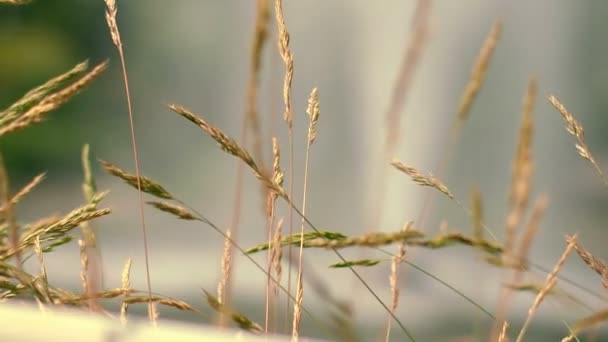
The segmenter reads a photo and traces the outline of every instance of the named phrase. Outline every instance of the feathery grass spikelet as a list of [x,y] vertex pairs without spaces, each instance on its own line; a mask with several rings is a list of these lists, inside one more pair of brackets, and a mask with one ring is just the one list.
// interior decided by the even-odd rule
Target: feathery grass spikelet
[[290,36],[288,32],[283,14],[282,0],[275,0],[275,13],[279,35],[278,45],[280,54],[285,65],[286,70],[284,79],[283,96],[285,109],[284,110],[284,119],[291,131],[293,124],[291,105],[291,89],[294,71],[293,60],[293,56],[289,46]]
[[88,61],[84,61],[65,73],[55,77],[41,85],[27,92],[22,98],[0,113],[0,126],[4,126],[11,121],[23,114],[34,105],[38,103],[48,95],[53,92],[58,90],[62,86],[87,70],[88,66]]
[[[271,250],[271,259],[274,266],[275,273],[277,281],[281,282],[282,269],[281,265],[282,259],[282,248],[281,244],[282,234],[283,218],[280,218],[277,223],[273,237],[272,245]],[[274,289],[276,295],[278,295],[278,289],[276,286]]]
[[574,248],[576,241],[576,236],[566,236],[566,240],[568,244],[565,250],[555,266],[551,272],[547,276],[543,287],[538,294],[533,304],[529,310],[528,315],[522,327],[516,340],[516,342],[521,342],[530,323],[532,318],[535,314],[538,308],[546,296],[555,286],[557,282],[557,275],[563,266],[566,260]]
[[564,120],[566,129],[570,134],[576,138],[577,142],[575,146],[579,155],[590,162],[600,176],[604,184],[608,186],[608,180],[602,170],[597,163],[585,141],[584,130],[582,126],[575,118],[554,95],[547,96],[547,100],[558,110]]
[[300,325],[302,313],[303,293],[303,279],[302,281],[303,273],[300,267],[296,282],[296,299],[294,305],[294,310],[292,328],[292,341],[298,341],[300,332]]
[[577,253],[580,257],[588,266],[602,277],[602,283],[605,288],[608,288],[608,264],[602,260],[594,256],[589,252],[582,247],[576,240],[574,246]]
[[[224,242],[224,248],[221,260],[221,279],[218,284],[217,291],[217,298],[218,302],[222,304],[226,304],[225,292],[226,286],[229,280],[228,277],[229,277],[232,257],[232,242],[231,244],[232,236],[232,232],[229,228],[226,233],[227,237]],[[220,315],[224,315],[221,312]],[[219,320],[222,321],[222,319]]]
[[57,221],[44,221],[42,225],[36,226],[36,230],[31,230],[21,235],[18,245],[5,252],[0,255],[0,260],[4,260],[17,254],[33,245],[36,238],[40,238],[40,242],[70,241],[63,240],[70,231],[84,222],[109,214],[112,210],[108,209],[96,209],[96,204],[104,197],[106,193],[100,193],[94,197],[92,203],[78,208],[74,210]]
[[274,183],[281,187],[283,186],[284,178],[284,173],[281,169],[280,162],[280,149],[278,141],[276,137],[273,137],[272,140],[273,163],[273,174],[272,179]]
[[[172,298],[162,297],[158,296],[154,296],[150,297],[146,296],[145,297],[141,296],[141,297],[132,296],[122,300],[128,304],[145,303],[157,303],[166,306],[172,307],[182,311],[188,311],[195,312],[198,311],[189,304],[183,301]],[[154,314],[157,315],[157,313]]]
[[128,184],[136,189],[138,189],[141,185],[141,191],[160,198],[170,200],[175,198],[168,192],[164,188],[164,187],[157,182],[147,177],[142,175],[139,178],[139,182],[137,176],[126,171],[110,163],[100,159],[99,162],[106,171],[112,175],[117,177],[123,180]]
[[122,44],[120,37],[120,35],[116,21],[117,10],[115,0],[104,0],[106,4],[107,9],[105,15],[108,27],[109,27],[112,41],[116,47],[121,48]]
[[221,303],[215,297],[205,290],[203,289],[207,302],[213,309],[219,312],[223,312],[230,316],[233,321],[242,329],[254,333],[259,333],[263,332],[263,328],[258,324],[248,318],[244,315],[240,313],[232,311],[226,307]]
[[95,67],[89,72],[83,76],[78,80],[70,85],[59,91],[50,95],[45,96],[40,102],[34,105],[16,119],[5,125],[0,128],[0,136],[20,130],[33,124],[41,122],[46,114],[58,108],[69,100],[83,89],[105,70],[107,66],[107,62],[102,62]]
[[[81,284],[83,289],[83,293],[90,293],[90,283],[88,275],[89,271],[89,259],[87,251],[87,247],[86,243],[83,239],[79,239],[78,242],[80,258],[81,266],[81,270],[80,274]],[[38,241],[39,237],[35,239]]]
[[129,296],[128,290],[130,289],[130,275],[132,263],[132,259],[128,258],[123,268],[121,276],[121,288],[125,290],[125,295],[124,293],[123,299],[121,303],[120,316],[120,320],[122,324],[126,324],[128,320],[127,317],[128,307],[128,303],[126,300]]
[[502,32],[502,21],[499,17],[494,23],[490,32],[481,49],[471,72],[470,79],[461,98],[459,106],[457,121],[459,126],[462,126],[468,117],[470,110],[485,79],[490,62]]
[[424,186],[428,186],[434,188],[448,196],[449,198],[454,199],[454,196],[444,184],[432,175],[426,176],[419,171],[415,168],[404,164],[395,158],[394,158],[391,163],[392,166],[411,177],[414,182],[420,185]]
[[306,111],[309,117],[309,121],[308,138],[309,144],[312,145],[313,144],[317,134],[317,124],[319,117],[319,107],[318,88],[314,87],[311,92],[308,101],[308,106]]
[[[390,309],[394,314],[396,310],[399,302],[399,267],[405,256],[405,244],[402,240],[398,245],[398,249],[396,254],[392,257],[391,266],[391,270],[389,278],[390,289],[391,295],[391,304]],[[392,320],[389,315],[387,322],[387,327],[385,341],[388,342],[390,338],[390,333],[392,324]],[[412,228],[413,222],[407,222],[402,229],[402,231],[406,231]]]
[[186,208],[182,206],[172,203],[165,201],[148,201],[147,204],[151,205],[160,210],[171,214],[181,219],[186,220],[199,220],[199,217]]
[[230,154],[240,159],[248,165],[254,172],[257,178],[261,180],[270,190],[274,191],[282,197],[287,196],[282,187],[275,183],[273,181],[255,162],[247,150],[238,145],[235,140],[225,134],[218,128],[209,124],[208,122],[194,114],[190,111],[181,106],[175,105],[170,105],[169,108],[198,126],[220,145],[221,149]]

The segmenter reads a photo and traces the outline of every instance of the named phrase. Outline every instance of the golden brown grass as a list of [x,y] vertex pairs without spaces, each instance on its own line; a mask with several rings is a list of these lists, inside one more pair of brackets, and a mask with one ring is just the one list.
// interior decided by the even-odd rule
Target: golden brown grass
[[548,96],[548,100],[559,112],[564,120],[566,129],[571,135],[575,137],[577,142],[575,146],[579,155],[590,162],[604,183],[604,184],[608,186],[608,180],[593,156],[585,140],[584,130],[583,127],[558,99],[553,95]]
[[[278,50],[285,67],[283,86],[283,103],[284,107],[283,114],[283,118],[287,126],[289,139],[289,176],[288,193],[290,197],[293,197],[294,191],[295,168],[294,163],[294,143],[293,120],[291,93],[294,73],[294,64],[292,52],[289,45],[290,41],[290,36],[286,24],[283,11],[283,0],[274,0],[275,17],[278,34]],[[294,211],[290,207],[288,217],[288,231],[289,235],[293,234],[294,216]],[[288,271],[288,281],[287,288],[291,293],[291,268]],[[289,246],[287,258],[291,261],[293,251]],[[289,310],[289,303],[286,308]]]
[[469,81],[461,98],[458,111],[458,125],[462,126],[467,119],[470,111],[480,89],[486,77],[490,62],[502,33],[502,19],[498,18],[494,23],[489,34],[485,41],[473,66]]
[[562,255],[553,269],[551,273],[548,274],[543,287],[538,294],[533,304],[528,311],[528,315],[522,327],[516,340],[516,342],[521,342],[533,317],[538,309],[538,308],[548,293],[555,287],[558,278],[557,275],[562,268],[566,260],[574,248],[576,241],[576,236],[567,236],[565,240],[569,243]]
[[[531,153],[534,124],[532,116],[537,89],[536,81],[531,80],[528,85],[509,191],[504,241],[499,242],[484,223],[483,202],[480,191],[473,191],[471,209],[466,208],[441,180],[444,167],[438,168],[436,177],[394,159],[391,165],[409,176],[415,183],[438,190],[460,206],[472,218],[473,230],[469,235],[448,228],[448,220],[444,220],[437,235],[422,233],[424,219],[393,232],[372,231],[358,236],[348,236],[335,231],[321,231],[307,218],[307,201],[310,149],[316,138],[319,115],[318,89],[311,90],[307,111],[309,119],[303,176],[303,194],[301,208],[294,204],[294,139],[292,106],[293,58],[281,0],[275,0],[274,6],[278,32],[278,47],[285,69],[283,84],[283,112],[289,135],[289,190],[283,188],[284,175],[280,163],[279,140],[273,138],[273,168],[264,167],[257,101],[260,93],[261,53],[268,36],[270,9],[268,0],[258,0],[242,135],[239,143],[204,119],[181,106],[171,105],[172,110],[195,124],[218,143],[221,149],[238,158],[233,217],[228,229],[222,228],[166,190],[160,183],[140,174],[125,61],[116,18],[117,12],[115,1],[105,0],[107,21],[112,40],[118,51],[121,62],[130,121],[135,170],[133,174],[107,162],[99,161],[105,170],[138,190],[146,263],[147,291],[133,290],[130,285],[130,258],[123,271],[120,289],[105,289],[95,266],[99,259],[96,238],[90,221],[110,213],[109,209],[98,207],[107,192],[97,192],[86,144],[82,153],[84,180],[82,187],[85,203],[63,216],[47,216],[30,223],[16,221],[14,207],[44,180],[45,173],[38,175],[14,194],[10,192],[8,171],[0,164],[0,298],[34,298],[41,306],[68,305],[103,312],[103,301],[115,298],[121,303],[120,320],[126,323],[129,304],[147,303],[150,321],[158,320],[157,304],[201,314],[187,302],[151,293],[145,220],[143,214],[143,193],[159,198],[148,204],[179,219],[208,225],[223,237],[224,245],[217,299],[205,291],[206,302],[225,320],[255,334],[277,331],[279,312],[275,305],[283,294],[287,299],[287,310],[294,303],[291,337],[299,340],[303,314],[307,314],[320,330],[328,329],[305,307],[303,284],[310,285],[310,293],[323,299],[340,338],[352,341],[356,336],[351,332],[352,316],[343,303],[333,297],[311,269],[304,272],[304,248],[331,249],[341,260],[328,262],[330,268],[348,268],[388,313],[385,341],[389,341],[393,319],[410,340],[415,340],[396,315],[399,299],[399,272],[402,263],[421,271],[468,301],[496,321],[499,332],[491,340],[507,341],[508,325],[505,319],[488,311],[454,287],[405,259],[406,252],[416,248],[438,249],[459,245],[478,250],[487,261],[513,272],[513,282],[507,285],[509,291],[534,291],[538,295],[516,340],[521,341],[540,305],[547,295],[567,293],[555,287],[567,256],[575,249],[586,264],[601,276],[602,284],[608,288],[608,269],[606,263],[583,248],[574,237],[567,237],[568,247],[542,286],[520,282],[524,274],[537,265],[527,258],[549,200],[544,194],[537,197],[527,222],[524,221],[532,191],[533,162]],[[88,63],[82,63],[25,94],[22,98],[0,113],[0,135],[18,131],[43,120],[50,111],[57,109],[100,75],[106,66],[105,61],[87,72]],[[402,111],[417,63],[428,38],[430,1],[419,0],[410,43],[405,53],[387,115],[387,152],[395,149],[399,139],[398,114]],[[232,308],[230,294],[233,248],[243,254],[267,279],[267,296],[265,328]],[[236,241],[241,209],[243,165],[248,166],[263,185],[266,203],[268,236],[265,242],[246,251]],[[74,293],[49,284],[44,255],[74,239],[73,231],[82,227],[78,243],[80,250],[82,293]],[[453,132],[457,132],[467,119],[484,81],[502,29],[500,18],[494,25],[480,52],[461,100]],[[385,304],[353,267],[373,267],[383,262],[390,262],[390,305]],[[548,98],[564,118],[568,132],[574,136],[578,153],[592,164],[604,182],[608,184],[600,167],[586,145],[582,126],[553,95]],[[281,283],[284,246],[289,249],[289,265],[297,263],[291,255],[291,246],[300,246],[296,291],[291,291],[290,270],[286,287]],[[608,320],[607,310],[597,310],[574,324],[565,340],[572,340],[581,331]],[[390,259],[345,259],[337,249],[372,249],[390,255]],[[275,202],[279,197],[287,203],[289,212],[289,234],[283,236],[283,220],[275,218]],[[36,256],[40,275],[32,275],[21,268],[22,257]],[[268,249],[268,258],[266,268],[255,261],[250,254]],[[300,233],[292,233],[294,212],[301,218]],[[380,248],[388,245],[398,245],[395,255]],[[253,134],[252,154],[248,149],[248,130]],[[484,229],[495,238],[491,241],[483,238]],[[0,0],[4,4],[24,1]]]
[[[1,136],[21,130],[34,124],[42,122],[47,114],[63,105],[83,89],[102,73],[107,66],[107,62],[102,62],[78,80],[63,89],[40,98],[40,94],[46,92],[33,90],[33,92],[27,94],[22,100],[24,103],[20,105],[16,103],[13,110],[9,108],[1,114],[4,118],[0,125],[0,136]],[[60,77],[62,81],[70,78],[73,70]],[[49,83],[54,83],[50,80]],[[26,110],[22,109],[29,108]]]

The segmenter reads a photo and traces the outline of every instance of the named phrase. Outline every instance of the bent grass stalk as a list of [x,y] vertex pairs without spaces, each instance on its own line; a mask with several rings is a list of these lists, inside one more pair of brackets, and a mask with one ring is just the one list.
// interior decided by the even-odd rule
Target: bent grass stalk
[[148,308],[148,317],[151,322],[155,322],[155,310],[152,299],[152,289],[150,275],[148,241],[144,210],[144,205],[140,172],[139,157],[137,151],[137,145],[136,141],[132,106],[125,59],[119,30],[116,19],[117,11],[115,0],[104,0],[106,4],[107,9],[105,14],[107,23],[109,28],[112,40],[117,49],[120,59],[127,103],[132,149],[136,175],[139,200],[139,213],[142,230],[144,250],[144,254],[146,273],[146,279],[149,297]]
[[[288,195],[292,197],[294,194],[294,183],[295,175],[293,119],[292,109],[291,91],[294,72],[294,68],[293,55],[289,45],[290,41],[290,36],[286,24],[283,12],[283,0],[274,0],[275,18],[277,24],[278,36],[278,51],[285,66],[285,70],[283,86],[283,100],[284,108],[283,117],[288,129],[289,149],[289,190]],[[292,208],[289,208],[288,225],[288,231],[290,235],[293,234],[294,218],[294,212]],[[291,272],[288,272],[288,289],[291,293]],[[291,246],[288,249],[288,259],[291,260],[293,252]]]

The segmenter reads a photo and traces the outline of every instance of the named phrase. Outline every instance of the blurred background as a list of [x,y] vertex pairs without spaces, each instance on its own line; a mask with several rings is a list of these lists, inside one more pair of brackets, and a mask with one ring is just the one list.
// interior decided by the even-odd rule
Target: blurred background
[[[508,189],[527,81],[535,76],[540,87],[535,116],[533,197],[547,193],[551,202],[531,252],[531,259],[551,269],[565,247],[564,234],[579,233],[580,244],[605,259],[607,191],[590,165],[576,154],[573,138],[566,133],[559,113],[546,101],[546,95],[555,94],[586,128],[586,139],[599,164],[603,166],[608,144],[605,138],[608,70],[604,40],[608,2],[512,1],[433,1],[430,36],[402,114],[402,135],[396,157],[423,170],[435,172],[448,140],[448,132],[478,51],[496,18],[503,17],[504,29],[485,82],[460,137],[447,171],[440,178],[463,203],[468,203],[473,186],[483,193],[486,224],[502,236]],[[294,59],[293,105],[296,146],[296,190],[301,188],[307,120],[305,112],[309,91],[319,86],[321,112],[318,137],[312,148],[307,215],[317,226],[351,235],[373,230],[398,231],[405,221],[417,220],[427,192],[381,161],[386,132],[385,113],[409,38],[416,1],[286,1],[284,8]],[[118,2],[118,19],[128,68],[142,170],[223,228],[229,226],[233,209],[236,162],[195,126],[166,109],[169,103],[183,104],[236,138],[241,133],[255,15],[255,1],[172,1]],[[2,138],[1,144],[14,192],[40,172],[48,171],[48,179],[18,207],[18,220],[26,222],[54,213],[64,213],[82,203],[80,149],[89,142],[93,158],[102,158],[129,170],[134,169],[120,63],[106,26],[104,1],[57,1],[34,1],[26,6],[0,6],[0,106],[7,107],[30,89],[88,59],[93,65],[109,58],[110,68],[81,94],[36,126]],[[214,292],[219,277],[223,238],[206,226],[182,222],[146,207],[153,291],[182,299],[210,312],[202,298],[201,288]],[[477,309],[438,282],[411,268],[403,272],[399,317],[420,340],[464,341],[483,334],[492,323]],[[106,176],[96,164],[98,187],[112,192],[104,202],[114,213],[94,222],[103,258],[105,287],[119,287],[121,269],[129,256],[133,258],[132,286],[145,289],[145,272],[137,193],[117,179]],[[472,250],[458,247],[433,251],[412,251],[409,259],[456,288],[489,310],[494,312],[504,273],[484,263]],[[337,296],[354,304],[357,331],[367,337],[381,336],[387,315],[347,270],[326,268],[337,261],[334,253],[319,251],[306,256],[312,268]],[[288,149],[286,129],[282,119],[282,80],[284,69],[277,51],[275,19],[271,11],[271,39],[263,52],[260,107],[266,162],[271,157],[270,133],[277,133],[283,150],[283,166],[287,169]],[[235,308],[263,322],[264,276],[245,259],[237,255],[234,282]],[[562,320],[570,322],[592,313],[567,301],[552,299],[544,303],[528,334],[530,340],[555,339],[568,334]],[[265,240],[266,228],[258,181],[247,170],[239,242],[245,248]],[[78,291],[80,262],[76,244],[68,245],[47,256],[49,282]],[[470,231],[469,216],[451,201],[437,195],[425,232],[435,232],[444,220],[451,230]],[[598,277],[574,255],[562,273],[599,293],[603,292]],[[389,263],[360,271],[382,298],[389,301]],[[534,297],[529,294],[517,294],[509,320],[517,332]],[[328,313],[313,290],[305,293],[305,302],[322,317]],[[564,288],[598,310],[606,303],[564,284]],[[200,319],[161,307],[161,316],[195,321]],[[378,197],[384,197],[382,222],[371,223]],[[305,317],[304,335],[323,336]],[[347,257],[383,257],[370,252],[350,251]],[[288,217],[282,203],[277,215]],[[542,281],[543,274],[529,279]],[[402,338],[395,329],[394,340]]]

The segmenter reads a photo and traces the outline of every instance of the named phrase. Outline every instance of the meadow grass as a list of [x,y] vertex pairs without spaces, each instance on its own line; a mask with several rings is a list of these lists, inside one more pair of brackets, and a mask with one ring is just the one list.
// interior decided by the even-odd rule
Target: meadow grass
[[[400,141],[400,120],[409,90],[414,86],[414,75],[429,38],[430,1],[418,0],[411,35],[386,113],[387,128],[383,163],[406,175],[417,185],[433,188],[423,200],[423,208],[417,221],[406,222],[401,229],[393,231],[369,231],[351,237],[339,231],[320,230],[307,215],[307,197],[312,147],[318,134],[323,134],[321,94],[329,91],[313,87],[308,96],[308,127],[294,127],[292,97],[295,67],[288,29],[281,0],[257,0],[251,52],[246,96],[241,135],[239,141],[191,110],[177,104],[169,105],[169,109],[201,129],[226,153],[236,158],[232,217],[227,227],[222,227],[170,192],[167,187],[148,177],[140,169],[127,69],[117,17],[118,11],[115,1],[105,0],[109,37],[117,49],[123,77],[135,171],[131,172],[104,160],[97,161],[107,173],[122,180],[137,191],[146,269],[146,290],[138,290],[131,287],[131,258],[125,262],[120,288],[104,289],[94,226],[96,219],[112,213],[101,205],[108,191],[97,191],[87,144],[82,149],[83,180],[82,185],[84,204],[63,215],[43,217],[34,222],[23,223],[15,216],[15,208],[24,197],[31,195],[46,177],[43,172],[16,191],[10,190],[8,169],[0,155],[0,301],[34,300],[42,306],[73,306],[107,315],[106,302],[113,299],[120,303],[119,321],[128,325],[129,306],[142,303],[148,306],[148,319],[155,324],[158,318],[157,304],[192,313],[219,327],[232,324],[253,334],[284,334],[294,341],[300,339],[302,318],[307,317],[326,337],[349,341],[358,338],[348,305],[331,296],[314,272],[315,267],[346,268],[377,303],[377,309],[387,313],[386,329],[378,328],[379,340],[417,340],[414,328],[398,316],[399,296],[408,288],[399,282],[399,275],[411,268],[420,271],[465,299],[492,320],[493,328],[476,336],[483,340],[508,341],[510,337],[522,342],[540,306],[548,296],[578,297],[557,287],[560,280],[587,291],[587,285],[559,276],[564,264],[571,252],[576,252],[587,266],[598,274],[602,285],[608,289],[608,264],[582,247],[575,236],[566,236],[564,253],[551,270],[529,259],[529,250],[548,204],[546,194],[530,200],[534,165],[531,151],[534,138],[534,113],[538,90],[537,81],[531,76],[523,102],[521,125],[513,162],[503,238],[484,222],[482,197],[478,190],[473,192],[470,208],[441,179],[445,174],[461,129],[465,125],[489,71],[490,64],[500,42],[503,26],[501,18],[496,20],[472,65],[471,74],[455,112],[449,142],[443,149],[435,175],[401,161],[393,155]],[[205,290],[201,293],[209,308],[217,312],[217,319],[204,318],[203,311],[188,303],[152,292],[148,238],[144,208],[145,204],[180,219],[209,226],[224,239],[224,250],[218,261],[222,276],[217,287],[217,296]],[[474,249],[485,261],[504,270],[505,285],[497,296],[497,308],[488,309],[437,276],[408,260],[408,253],[415,249],[439,250],[455,246]],[[102,62],[89,69],[89,62],[82,62],[30,91],[0,112],[0,137],[37,125],[102,75],[109,63]],[[264,146],[258,107],[263,51],[268,45],[272,9],[278,34],[276,44],[285,70],[282,92],[284,120],[288,134],[288,166],[283,168],[277,132],[271,132],[271,146]],[[236,308],[232,292],[232,272],[235,255],[243,257],[266,278],[264,323],[255,322]],[[261,184],[260,198],[266,209],[267,228],[258,245],[247,248],[238,241],[245,169],[249,169]],[[70,291],[49,283],[44,256],[76,239],[80,250],[82,292]],[[428,234],[424,229],[434,192],[440,193],[458,205],[472,220],[471,232],[443,231]],[[605,175],[586,142],[583,127],[554,95],[546,97],[564,119],[566,131],[576,139],[575,147],[579,155],[590,164],[604,184],[608,185]],[[592,308],[592,314],[566,325],[565,341],[578,339],[579,335],[608,320],[608,311]],[[387,265],[390,270],[387,286],[390,290],[390,301],[383,300],[358,268]],[[513,293],[531,291],[536,295],[521,328],[508,321]],[[296,183],[294,129],[306,131],[305,163],[302,173],[302,197],[298,204],[294,196]],[[331,250],[341,261],[305,269],[307,254],[312,249]],[[326,307],[334,313],[331,320],[322,320],[306,301],[314,295],[324,299]],[[386,254],[385,258],[345,258],[341,252],[346,249],[373,250]],[[529,272],[546,273],[544,284],[525,283],[523,275]],[[26,272],[22,264],[34,255],[40,274]],[[266,265],[261,264],[250,255],[267,252]],[[264,149],[272,150],[272,164],[268,165],[263,161]],[[28,1],[0,0],[0,6],[24,4]],[[383,214],[381,205],[373,215],[376,226]],[[286,213],[278,212],[276,204],[280,199],[287,207]],[[388,184],[383,182],[379,191],[381,204]],[[385,250],[387,246],[396,247],[396,253]],[[300,230],[293,230],[297,218]],[[295,273],[295,290],[291,277]],[[145,201],[144,195],[155,199]],[[283,279],[284,265],[287,277]]]

